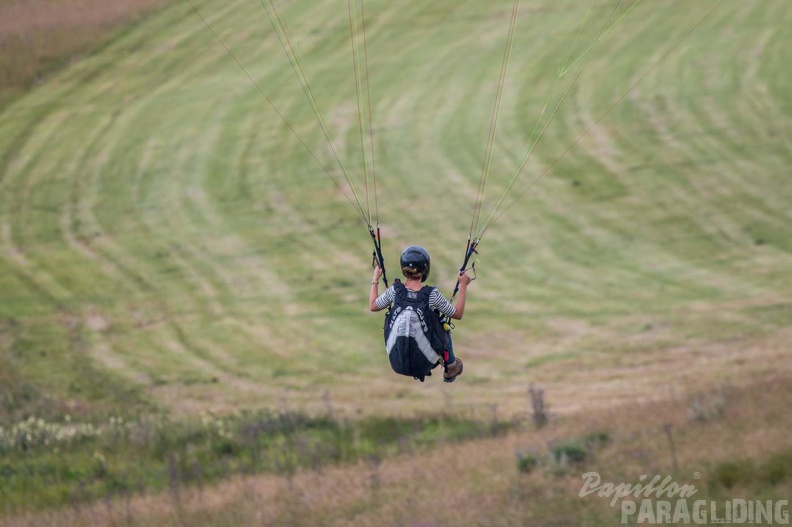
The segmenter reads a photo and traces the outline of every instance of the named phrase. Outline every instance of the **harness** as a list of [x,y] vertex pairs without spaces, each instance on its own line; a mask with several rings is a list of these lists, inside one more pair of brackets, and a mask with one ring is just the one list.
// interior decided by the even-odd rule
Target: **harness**
[[397,373],[413,377],[423,383],[426,376],[430,376],[433,369],[442,363],[446,372],[449,355],[447,334],[449,330],[442,321],[440,313],[429,307],[429,300],[434,288],[426,285],[419,291],[408,290],[398,279],[393,282],[395,297],[385,317],[384,332],[386,348],[392,368]]

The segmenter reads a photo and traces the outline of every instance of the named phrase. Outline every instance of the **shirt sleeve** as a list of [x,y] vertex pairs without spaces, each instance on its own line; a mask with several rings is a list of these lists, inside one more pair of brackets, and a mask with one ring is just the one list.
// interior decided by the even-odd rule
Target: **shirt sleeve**
[[456,312],[455,307],[441,294],[437,288],[434,288],[429,297],[429,304],[430,308],[437,309],[441,313],[449,317],[453,316]]
[[381,295],[376,299],[376,305],[380,310],[385,309],[389,305],[395,300],[395,290],[393,286],[391,286]]

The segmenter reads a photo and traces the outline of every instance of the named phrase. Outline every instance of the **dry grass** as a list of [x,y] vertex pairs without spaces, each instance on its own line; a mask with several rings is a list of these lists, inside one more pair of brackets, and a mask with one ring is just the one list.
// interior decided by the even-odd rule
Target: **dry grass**
[[12,98],[28,89],[48,74],[70,60],[94,49],[115,31],[166,4],[172,0],[118,0],[110,2],[103,0],[3,0],[0,4],[0,107]]
[[[672,426],[679,469],[675,480],[697,486],[700,497],[708,492],[710,468],[716,463],[747,458],[761,459],[790,445],[786,432],[792,424],[792,390],[787,376],[754,381],[749,387],[723,387],[724,415],[702,422],[689,420],[690,401],[696,394],[687,394],[643,405],[626,403],[593,413],[589,412],[557,420],[538,432],[527,430],[499,438],[452,445],[446,449],[328,469],[321,472],[304,471],[288,477],[270,475],[236,478],[212,488],[190,490],[176,489],[161,495],[138,496],[50,514],[38,514],[10,520],[8,526],[59,525],[329,525],[348,526],[401,525],[411,526],[612,524],[619,511],[598,497],[578,498],[583,471],[599,471],[603,481],[630,482],[643,474],[670,475],[673,464],[664,425]],[[527,475],[516,470],[515,451],[529,449],[542,456],[552,442],[600,431],[607,433],[611,442],[596,451],[589,465],[560,472],[551,468],[540,468]],[[694,471],[703,473],[702,480],[693,480]]]

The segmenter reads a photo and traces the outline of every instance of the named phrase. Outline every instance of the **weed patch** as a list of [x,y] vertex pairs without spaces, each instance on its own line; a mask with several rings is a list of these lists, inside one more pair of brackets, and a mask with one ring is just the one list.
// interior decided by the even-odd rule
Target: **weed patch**
[[290,475],[300,468],[319,470],[329,465],[398,454],[443,443],[455,443],[470,439],[496,436],[511,429],[512,423],[483,421],[449,415],[428,415],[411,418],[373,417],[354,421],[312,416],[299,412],[240,412],[225,416],[205,414],[199,418],[177,421],[161,416],[128,419],[117,417],[95,422],[49,421],[34,417],[0,430],[0,472],[6,476],[0,482],[0,493],[13,498],[4,502],[23,508],[63,505],[68,502],[89,502],[127,492],[171,489],[217,481],[235,474],[272,473]]

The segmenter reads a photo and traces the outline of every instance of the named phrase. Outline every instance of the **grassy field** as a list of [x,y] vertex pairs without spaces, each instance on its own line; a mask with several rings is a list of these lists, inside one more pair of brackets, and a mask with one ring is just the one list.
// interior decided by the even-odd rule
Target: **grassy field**
[[[187,3],[178,2],[119,34],[101,48],[2,108],[0,128],[0,418],[9,425],[35,415],[55,420],[164,412],[176,418],[260,408],[295,408],[311,413],[331,407],[342,416],[409,415],[441,406],[524,419],[529,383],[541,384],[553,412],[573,420],[623,404],[653,404],[721,385],[760,391],[762,378],[789,378],[792,305],[789,167],[792,156],[792,75],[785,33],[792,16],[785,0],[725,1],[688,38],[682,39],[718,2],[641,2],[602,41],[565,101],[515,188],[516,197],[615,103],[627,96],[491,228],[482,244],[465,318],[455,333],[456,353],[465,360],[465,376],[451,386],[432,378],[423,384],[392,375],[381,347],[381,317],[366,313],[371,240],[356,213]],[[366,2],[369,69],[380,211],[389,274],[403,246],[420,242],[432,253],[432,279],[449,294],[469,230],[512,2],[439,1],[430,3]],[[545,100],[557,101],[564,89],[555,80],[566,55],[581,56],[618,2],[596,3],[577,37],[588,3],[564,1],[525,4],[520,12],[484,206],[487,212],[525,153]],[[347,11],[343,1],[277,3],[341,156],[361,189],[363,181]],[[323,164],[332,166],[331,155],[259,2],[195,3],[196,7]]]

